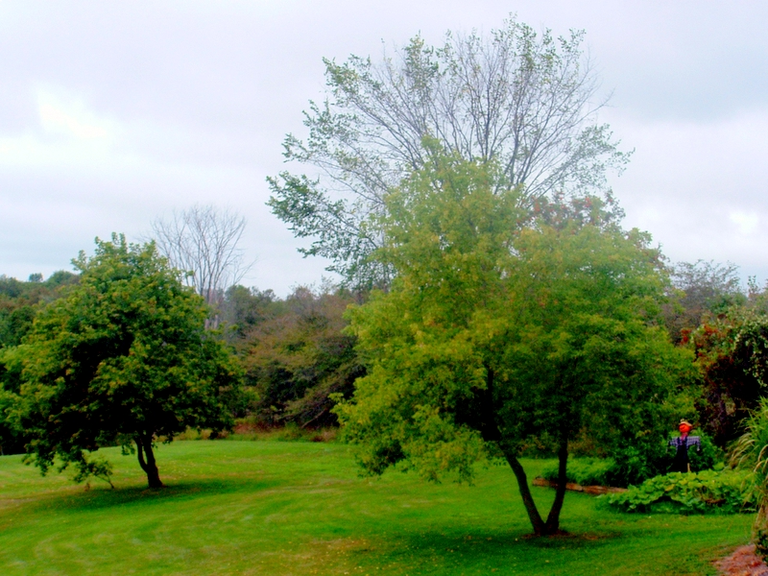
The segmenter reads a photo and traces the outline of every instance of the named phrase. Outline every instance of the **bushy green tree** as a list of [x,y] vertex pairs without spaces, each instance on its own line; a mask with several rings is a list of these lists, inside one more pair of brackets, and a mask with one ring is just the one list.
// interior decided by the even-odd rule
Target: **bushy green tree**
[[[450,472],[469,480],[475,461],[501,457],[511,466],[535,534],[557,533],[565,491],[569,442],[586,435],[608,451],[623,444],[661,444],[671,419],[664,404],[688,374],[691,358],[671,345],[664,330],[656,322],[665,288],[656,250],[650,249],[647,235],[602,224],[600,200],[594,199],[585,219],[550,221],[543,219],[522,227],[530,215],[521,213],[517,188],[497,189],[498,173],[452,156],[439,156],[435,166],[421,171],[386,197],[387,211],[381,222],[387,243],[377,256],[397,272],[391,291],[375,293],[369,302],[348,314],[369,374],[356,382],[355,396],[336,408],[348,439],[357,444],[359,461],[368,473],[379,474],[395,463],[414,468],[433,481]],[[559,457],[559,488],[547,518],[542,517],[534,501],[519,456],[522,445],[532,437],[549,439]]]
[[162,486],[154,454],[156,442],[168,441],[188,427],[226,428],[232,424],[228,404],[240,385],[239,367],[223,344],[203,329],[209,312],[203,298],[181,285],[177,274],[158,253],[153,243],[141,245],[128,244],[123,236],[113,235],[111,242],[97,240],[96,252],[91,258],[82,253],[73,261],[81,280],[65,297],[50,303],[37,315],[29,333],[15,352],[13,365],[20,370],[22,383],[10,413],[27,438],[27,462],[34,462],[45,474],[58,457],[63,467],[75,465],[80,479],[92,474],[109,477],[109,464],[92,456],[101,446],[116,445],[135,452],[152,488]]

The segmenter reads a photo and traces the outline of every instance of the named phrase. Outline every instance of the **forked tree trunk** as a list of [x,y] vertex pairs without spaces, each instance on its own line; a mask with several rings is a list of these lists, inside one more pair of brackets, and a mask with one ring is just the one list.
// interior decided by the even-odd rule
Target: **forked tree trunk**
[[558,452],[558,484],[554,501],[547,518],[546,527],[546,533],[550,535],[560,532],[559,523],[560,513],[563,505],[567,482],[567,470],[568,444],[567,437],[562,437]]
[[501,450],[515,475],[523,503],[536,536],[545,536],[559,533],[559,519],[565,495],[567,479],[568,442],[566,433],[562,434],[558,452],[558,485],[554,501],[545,523],[538,510],[532,495],[525,471],[516,454],[505,445],[502,438],[501,432],[496,422],[493,396],[494,378],[494,372],[490,367],[486,366],[487,371],[484,410],[483,426],[481,433],[485,441],[495,441]]
[[522,500],[532,526],[535,535],[540,536],[554,535],[560,532],[559,523],[560,514],[563,505],[567,481],[567,458],[568,454],[567,439],[563,439],[558,450],[558,484],[554,500],[546,521],[544,522],[537,508],[527,481],[527,476],[522,465],[515,454],[506,449],[501,443],[499,445],[515,475]]
[[501,448],[507,461],[512,469],[517,481],[519,490],[521,496],[535,535],[539,536],[546,535],[546,526],[538,510],[530,490],[527,480],[527,476],[523,467],[515,455],[510,453],[502,447]]
[[138,460],[141,467],[147,475],[148,483],[149,488],[162,488],[164,485],[160,479],[158,470],[152,447],[152,435],[136,435],[135,440],[137,447]]

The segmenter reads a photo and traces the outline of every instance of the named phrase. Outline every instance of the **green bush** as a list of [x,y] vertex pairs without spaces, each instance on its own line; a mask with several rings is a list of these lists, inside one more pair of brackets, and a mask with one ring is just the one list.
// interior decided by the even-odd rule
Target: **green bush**
[[[674,449],[660,443],[652,449],[628,446],[614,451],[614,457],[599,458],[595,457],[584,457],[569,459],[567,470],[567,481],[584,485],[596,485],[624,487],[634,484],[639,484],[649,479],[663,474],[669,471],[674,457]],[[701,450],[689,449],[689,455],[692,471],[697,472],[712,469],[718,466],[722,467],[723,454],[721,450],[714,445],[708,436],[701,435]],[[556,461],[544,468],[543,477],[552,481],[558,481],[558,467]]]
[[[674,459],[675,448],[668,446],[667,439],[643,443],[641,439],[637,439],[631,444],[615,448],[609,454],[616,463],[605,475],[606,485],[624,487],[642,482],[646,480],[669,472]],[[689,448],[689,457],[692,473],[712,469],[724,460],[724,455],[721,449],[714,445],[710,437],[705,434],[697,434],[700,438],[701,443],[700,450]]]
[[[569,459],[567,474],[568,481],[584,485],[599,485],[621,487],[639,484],[646,480],[669,472],[674,459],[675,449],[669,446],[666,439],[633,438],[631,443],[618,444],[614,446],[607,457],[584,457]],[[710,437],[702,434],[700,451],[695,448],[688,449],[692,473],[712,469],[722,464],[724,457],[722,450],[714,445]],[[543,476],[548,480],[557,481],[557,463],[545,467]]]
[[[615,461],[610,458],[587,457],[569,460],[567,468],[567,481],[583,485],[608,485],[608,476],[615,465]],[[543,469],[542,476],[546,479],[552,481],[557,481],[558,477],[558,462],[554,462]]]
[[724,470],[718,471],[711,470],[695,473],[671,473],[649,479],[638,486],[631,486],[627,492],[608,495],[607,500],[609,506],[627,512],[715,513],[726,513],[753,512],[757,510],[758,505],[753,486],[752,475],[747,472]]

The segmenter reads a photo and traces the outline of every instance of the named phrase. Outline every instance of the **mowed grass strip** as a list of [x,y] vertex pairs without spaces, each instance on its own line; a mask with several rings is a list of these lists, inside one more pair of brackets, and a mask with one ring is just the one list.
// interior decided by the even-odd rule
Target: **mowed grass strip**
[[[468,575],[503,574],[592,576],[607,575],[687,575],[716,573],[710,562],[749,540],[751,515],[722,516],[626,515],[600,509],[592,496],[568,493],[561,523],[570,536],[538,539],[528,537],[530,530],[511,471],[503,466],[480,470],[474,486],[424,483],[417,475],[389,472],[379,479],[360,479],[347,446],[320,442],[228,441],[181,441],[160,447],[157,453],[161,476],[168,488],[158,491],[145,490],[146,480],[133,457],[123,457],[117,449],[103,450],[115,466],[115,491],[96,479],[88,491],[59,474],[42,478],[35,468],[22,465],[19,456],[0,457],[0,574],[225,574],[294,575],[317,574]],[[533,488],[541,507],[552,499],[551,489]],[[525,461],[532,479],[545,461]]]

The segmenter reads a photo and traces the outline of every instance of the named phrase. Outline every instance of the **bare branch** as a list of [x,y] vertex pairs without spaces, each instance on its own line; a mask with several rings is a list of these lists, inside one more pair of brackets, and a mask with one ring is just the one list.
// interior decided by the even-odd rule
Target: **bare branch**
[[239,244],[246,226],[245,218],[227,210],[222,211],[211,205],[205,206],[196,205],[186,210],[173,213],[169,219],[157,219],[152,224],[153,235],[159,249],[168,259],[172,266],[182,272],[184,282],[202,296],[212,305],[218,305],[221,301],[224,291],[231,286],[237,284],[248,272],[254,263],[244,263],[244,254]]

